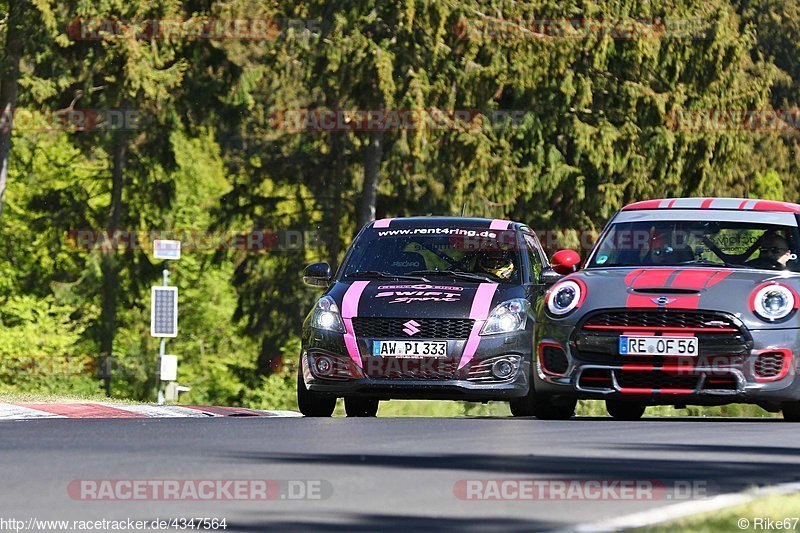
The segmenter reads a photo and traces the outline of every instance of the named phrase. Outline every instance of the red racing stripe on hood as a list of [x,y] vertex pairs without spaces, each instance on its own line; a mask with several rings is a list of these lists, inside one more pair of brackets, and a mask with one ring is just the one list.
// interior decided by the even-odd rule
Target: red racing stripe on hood
[[641,288],[659,288],[668,286],[667,283],[670,277],[677,269],[672,268],[656,268],[652,269],[638,269],[630,273],[626,277],[626,282],[630,288],[636,289]]
[[678,271],[669,288],[693,290],[701,290],[712,286],[718,283],[727,277],[732,272],[713,269],[699,269],[693,268]]

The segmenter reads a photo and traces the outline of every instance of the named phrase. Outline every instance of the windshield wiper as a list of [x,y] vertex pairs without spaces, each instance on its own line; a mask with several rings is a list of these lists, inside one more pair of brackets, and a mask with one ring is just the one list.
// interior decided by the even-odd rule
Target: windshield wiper
[[596,268],[617,267],[641,267],[646,265],[637,264],[629,263],[615,263],[601,264],[595,263],[589,266],[592,268]]
[[679,265],[701,265],[722,267],[733,268],[747,268],[743,265],[725,262],[718,262],[706,259],[697,259],[676,263]]
[[425,270],[413,271],[408,274],[440,275],[442,275],[469,280],[495,282],[490,277],[475,273],[450,270],[440,270]]
[[422,281],[427,283],[431,282],[423,276],[416,275],[394,274],[389,272],[375,271],[357,271],[343,276],[347,278],[360,277],[387,278],[392,279],[401,279],[415,281]]

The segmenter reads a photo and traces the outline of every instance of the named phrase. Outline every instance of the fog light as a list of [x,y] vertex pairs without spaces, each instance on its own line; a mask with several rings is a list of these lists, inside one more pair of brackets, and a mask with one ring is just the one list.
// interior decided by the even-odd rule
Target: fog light
[[333,360],[329,357],[325,356],[321,356],[316,358],[314,363],[316,372],[319,375],[326,376],[331,374],[333,370]]
[[510,361],[505,359],[501,359],[496,362],[492,365],[492,372],[493,376],[499,379],[507,379],[514,373],[515,367]]

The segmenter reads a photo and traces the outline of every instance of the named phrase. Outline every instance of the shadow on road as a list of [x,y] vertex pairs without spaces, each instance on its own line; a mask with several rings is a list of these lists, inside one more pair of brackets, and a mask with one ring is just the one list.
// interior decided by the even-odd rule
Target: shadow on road
[[[532,520],[510,518],[500,519],[496,517],[488,519],[465,518],[461,519],[448,517],[377,514],[348,514],[343,513],[320,516],[320,521],[299,519],[257,520],[245,522],[228,523],[226,531],[240,532],[269,531],[375,532],[446,531],[483,532],[508,531],[545,531],[555,529],[559,524]],[[370,505],[369,501],[364,503],[366,508]]]
[[[800,449],[763,447],[727,447],[720,445],[666,445],[652,446],[655,452],[652,457],[642,458],[535,455],[458,454],[415,455],[366,453],[362,454],[335,453],[321,454],[257,453],[240,453],[226,458],[263,463],[290,463],[306,466],[343,466],[380,469],[389,468],[406,471],[423,470],[441,470],[462,471],[465,477],[472,475],[503,477],[521,476],[560,479],[607,479],[658,480],[667,483],[677,481],[705,481],[711,493],[737,491],[763,483],[778,483],[800,479],[800,465],[797,461],[777,462],[754,461],[754,456],[768,454],[799,455]],[[727,461],[697,457],[698,452],[714,454],[722,452],[739,453],[742,459]],[[692,453],[693,457],[685,459],[667,459],[659,456],[661,451]],[[641,449],[648,446],[639,444],[630,447]]]

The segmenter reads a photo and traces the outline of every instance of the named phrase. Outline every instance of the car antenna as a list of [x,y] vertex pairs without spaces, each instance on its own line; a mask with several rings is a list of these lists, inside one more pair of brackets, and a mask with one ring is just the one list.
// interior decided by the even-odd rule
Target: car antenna
[[467,206],[467,202],[465,201],[462,205],[461,216],[464,217],[466,212]]

